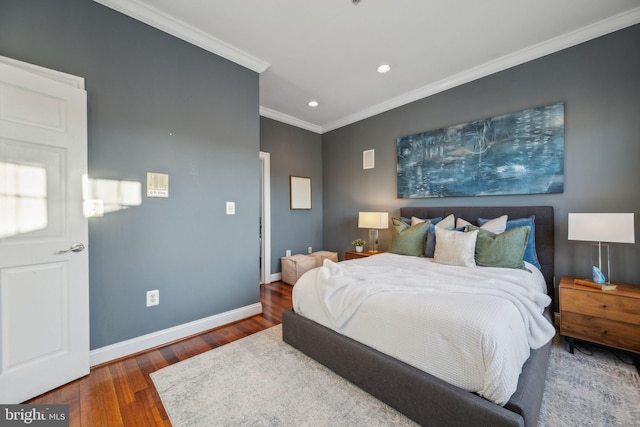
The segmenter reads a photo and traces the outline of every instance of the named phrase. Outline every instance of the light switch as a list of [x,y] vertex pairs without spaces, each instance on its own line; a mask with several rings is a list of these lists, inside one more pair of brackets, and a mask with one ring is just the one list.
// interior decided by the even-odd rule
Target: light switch
[[226,214],[229,215],[234,215],[235,213],[235,202],[226,202]]

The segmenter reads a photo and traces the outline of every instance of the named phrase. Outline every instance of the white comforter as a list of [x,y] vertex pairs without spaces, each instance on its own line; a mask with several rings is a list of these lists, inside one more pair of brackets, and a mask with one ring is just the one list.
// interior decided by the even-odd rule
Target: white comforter
[[520,371],[532,348],[538,348],[550,340],[556,331],[541,313],[550,302],[543,276],[534,266],[527,264],[530,271],[482,267],[472,268],[442,265],[427,259],[383,253],[375,256],[341,263],[325,261],[324,265],[305,274],[293,288],[293,306],[297,313],[466,390],[474,392],[498,404],[504,405],[516,389]]

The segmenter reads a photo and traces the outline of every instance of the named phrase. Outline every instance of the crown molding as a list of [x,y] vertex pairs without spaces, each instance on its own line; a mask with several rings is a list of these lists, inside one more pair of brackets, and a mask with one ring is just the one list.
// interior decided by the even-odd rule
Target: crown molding
[[289,115],[261,106],[259,110],[261,116],[265,117],[288,124],[294,126],[317,133],[322,135],[323,129],[321,126],[310,123]]
[[247,68],[258,73],[264,72],[270,64],[204,32],[193,27],[138,0],[92,0],[95,2],[117,11],[160,30]]
[[[265,107],[260,107],[260,115],[317,133],[321,134],[356,122],[461,85],[576,45],[624,28],[640,23],[640,6],[628,11],[514,53],[505,56],[393,98],[324,125],[317,125]],[[259,73],[264,72],[270,64],[201,31],[138,0],[92,0],[98,3],[117,11],[247,68]]]
[[322,126],[322,132],[328,132],[404,105],[481,78],[582,43],[636,24],[640,23],[640,7],[595,23],[590,25],[494,60],[410,92],[406,93]]

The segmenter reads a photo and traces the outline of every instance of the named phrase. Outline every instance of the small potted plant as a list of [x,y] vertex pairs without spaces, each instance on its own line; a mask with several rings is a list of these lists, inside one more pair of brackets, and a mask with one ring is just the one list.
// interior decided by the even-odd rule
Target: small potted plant
[[362,252],[363,250],[363,248],[366,243],[364,240],[358,238],[351,243],[355,246],[357,252]]

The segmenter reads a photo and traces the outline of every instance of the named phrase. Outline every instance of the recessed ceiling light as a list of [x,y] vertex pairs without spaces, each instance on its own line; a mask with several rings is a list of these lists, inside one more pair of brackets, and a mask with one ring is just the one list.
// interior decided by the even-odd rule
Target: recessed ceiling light
[[387,73],[391,69],[390,65],[386,64],[381,64],[377,69],[378,72],[381,73]]
[[310,107],[317,107],[319,105],[317,101],[312,101],[308,102],[308,104]]

